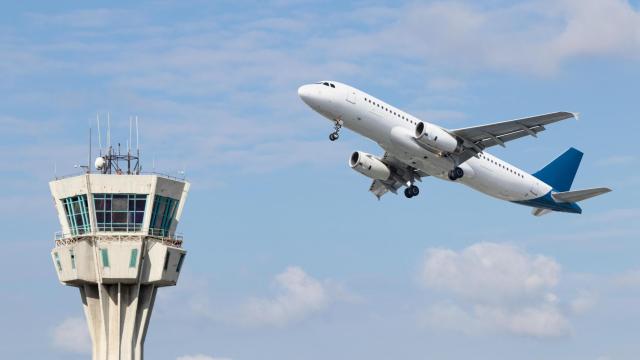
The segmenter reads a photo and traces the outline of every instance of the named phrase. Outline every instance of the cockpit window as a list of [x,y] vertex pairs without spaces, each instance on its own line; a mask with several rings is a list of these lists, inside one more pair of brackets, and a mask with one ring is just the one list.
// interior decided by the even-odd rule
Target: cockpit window
[[315,84],[321,84],[325,86],[331,87],[332,88],[336,88],[336,87],[333,83],[325,82],[318,82]]

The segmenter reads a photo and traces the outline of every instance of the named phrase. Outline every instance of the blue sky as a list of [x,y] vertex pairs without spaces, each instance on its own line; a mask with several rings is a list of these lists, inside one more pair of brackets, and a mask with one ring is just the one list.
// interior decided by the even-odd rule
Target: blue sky
[[[0,302],[4,326],[0,332],[2,358],[87,359],[87,343],[78,291],[58,285],[49,255],[58,226],[47,183],[55,174],[73,174],[75,164],[86,163],[88,127],[95,126],[95,113],[111,112],[114,140],[126,141],[129,115],[140,116],[143,166],[174,174],[183,169],[193,185],[180,228],[189,254],[178,286],[160,290],[145,347],[148,359],[426,359],[637,359],[640,354],[640,288],[639,161],[637,149],[640,67],[640,6],[637,1],[599,0],[452,2],[318,2],[281,0],[272,3],[237,1],[180,1],[91,3],[22,1],[5,5],[0,15],[0,145],[4,158],[0,181],[0,211],[5,237],[2,271],[6,276]],[[348,168],[347,158],[354,149],[380,154],[374,143],[345,131],[337,143],[327,141],[331,125],[296,98],[298,85],[329,78],[356,86],[423,119],[454,128],[556,111],[580,111],[580,120],[553,125],[537,139],[523,139],[491,153],[533,172],[573,145],[586,153],[573,187],[611,186],[614,192],[583,203],[584,215],[553,214],[535,219],[525,207],[498,201],[461,186],[426,178],[417,199],[387,196],[378,202],[368,191],[369,180]]]

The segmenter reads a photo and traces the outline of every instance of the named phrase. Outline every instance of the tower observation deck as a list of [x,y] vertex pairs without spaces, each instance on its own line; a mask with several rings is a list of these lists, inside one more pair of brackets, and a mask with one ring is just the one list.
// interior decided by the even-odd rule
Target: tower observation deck
[[183,248],[183,237],[176,233],[190,185],[184,180],[162,175],[141,173],[137,156],[116,154],[109,148],[107,155],[96,158],[97,174],[87,170],[86,174],[54,180],[49,183],[62,231],[55,233],[55,248],[50,252],[58,278],[63,284],[78,287],[92,342],[92,359],[97,360],[124,360],[143,359],[143,346],[158,287],[176,285],[186,254]]

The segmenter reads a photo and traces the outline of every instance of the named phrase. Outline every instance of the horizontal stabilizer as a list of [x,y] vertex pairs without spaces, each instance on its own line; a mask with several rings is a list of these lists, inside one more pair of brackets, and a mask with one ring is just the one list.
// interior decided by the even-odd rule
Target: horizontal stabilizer
[[532,215],[537,216],[539,216],[538,217],[546,214],[552,212],[552,210],[540,208],[534,208],[532,212]]
[[593,188],[590,189],[571,191],[552,193],[552,197],[555,201],[562,202],[566,202],[570,203],[577,202],[591,198],[611,191],[611,189],[607,188]]

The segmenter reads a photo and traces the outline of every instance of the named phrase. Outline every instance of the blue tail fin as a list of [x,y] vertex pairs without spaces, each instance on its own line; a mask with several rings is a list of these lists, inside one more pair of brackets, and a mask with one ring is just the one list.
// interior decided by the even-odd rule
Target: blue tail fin
[[554,188],[554,190],[560,192],[569,191],[582,158],[583,153],[575,148],[571,148],[568,150],[539,171],[532,175],[543,181]]

